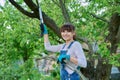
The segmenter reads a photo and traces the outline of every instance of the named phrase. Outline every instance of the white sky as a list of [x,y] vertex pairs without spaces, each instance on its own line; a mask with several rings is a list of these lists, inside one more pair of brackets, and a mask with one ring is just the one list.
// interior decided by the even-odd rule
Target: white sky
[[78,0],[79,3],[80,1],[81,6],[88,6],[89,4],[90,3],[85,1],[87,0]]
[[[88,6],[89,4],[89,2],[87,2],[84,0],[78,0],[78,3],[79,1],[81,5],[84,6]],[[2,8],[5,4],[5,0],[0,0],[0,6],[2,6]],[[103,9],[98,11],[97,14],[100,14],[106,10],[105,8]],[[1,12],[1,8],[0,10]]]
[[0,5],[3,6],[5,5],[5,0],[0,0]]

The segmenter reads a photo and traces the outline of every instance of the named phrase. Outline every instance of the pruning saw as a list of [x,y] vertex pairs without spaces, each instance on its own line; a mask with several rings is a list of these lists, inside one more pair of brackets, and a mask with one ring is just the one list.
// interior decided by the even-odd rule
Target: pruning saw
[[44,27],[44,23],[42,14],[42,10],[38,1],[39,0],[36,0],[37,4],[39,8],[39,14],[40,26],[41,33],[40,36],[41,38],[43,35]]

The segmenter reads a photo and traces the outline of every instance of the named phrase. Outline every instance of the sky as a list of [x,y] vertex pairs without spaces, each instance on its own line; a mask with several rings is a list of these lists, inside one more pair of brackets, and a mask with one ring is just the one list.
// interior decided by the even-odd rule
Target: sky
[[[78,0],[78,3],[79,1],[81,5],[84,6],[88,6],[89,4],[89,2],[87,2],[84,0]],[[4,7],[3,6],[5,5],[5,1],[7,0],[0,0],[0,6]],[[97,12],[97,14],[100,14],[106,10],[105,8]],[[1,8],[0,11],[2,11]]]
[[4,6],[5,4],[5,0],[0,0],[0,6]]

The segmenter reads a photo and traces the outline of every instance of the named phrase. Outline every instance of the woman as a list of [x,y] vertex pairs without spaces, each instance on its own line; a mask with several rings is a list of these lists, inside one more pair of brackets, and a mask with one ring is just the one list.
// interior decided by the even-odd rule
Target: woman
[[[68,67],[66,66],[67,64],[72,65],[73,65],[77,68],[78,66],[82,67],[86,67],[87,65],[86,58],[82,49],[82,48],[81,44],[77,41],[75,41],[75,28],[72,24],[68,23],[66,24],[64,24],[60,29],[61,35],[65,42],[65,43],[57,45],[51,45],[48,38],[48,33],[47,29],[45,25],[43,25],[44,31],[43,29],[44,37],[44,41],[45,49],[49,51],[56,52],[60,52],[60,54],[58,58],[58,62],[61,63],[60,72],[60,76],[61,80],[80,80],[80,76],[76,72],[72,70]],[[68,63],[66,64],[64,63],[64,59],[68,60]]]

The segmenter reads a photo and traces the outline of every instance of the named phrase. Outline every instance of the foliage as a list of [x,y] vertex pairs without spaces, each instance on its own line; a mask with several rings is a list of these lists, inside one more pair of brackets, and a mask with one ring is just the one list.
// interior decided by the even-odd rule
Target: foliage
[[1,14],[0,17],[1,18],[0,21],[0,41],[0,61],[1,66],[0,67],[0,76],[1,80],[28,80],[26,79],[33,80],[39,80],[39,79],[44,77],[44,75],[40,74],[40,73],[33,63],[33,59],[34,57],[39,55],[40,53],[44,51],[43,47],[43,42],[42,38],[39,37],[40,30],[39,29],[39,24],[38,20],[29,19],[29,18],[23,15],[11,5],[6,5],[3,10],[4,11],[0,13]]
[[[1,9],[3,10],[0,14],[0,66],[0,79],[5,80],[37,80],[41,79],[46,80],[50,79],[53,80],[53,79],[58,80],[60,76],[59,75],[59,67],[55,66],[53,67],[58,69],[51,72],[51,75],[46,76],[48,75],[41,74],[38,70],[34,65],[34,63],[33,58],[38,57],[43,52],[45,52],[44,47],[43,40],[44,39],[39,37],[40,30],[39,29],[39,22],[37,19],[33,19],[29,18],[28,17],[23,15],[14,7],[10,4],[6,3],[5,7]],[[97,41],[99,46],[98,54],[94,54],[96,55],[104,58],[109,60],[109,63],[116,66],[120,66],[119,59],[120,54],[110,55],[110,52],[107,47],[111,43],[105,43],[104,40],[106,36],[109,32],[108,31],[108,27],[106,22],[101,20],[103,18],[108,21],[113,13],[116,12],[120,13],[120,8],[119,3],[116,2],[120,0],[88,0],[86,1],[87,5],[84,6],[79,0],[66,0],[66,6],[68,10],[71,20],[71,21],[76,27],[76,31],[78,36],[86,37],[91,43]],[[51,18],[55,21],[58,26],[61,26],[64,22],[64,20],[60,7],[50,0],[42,0],[40,3],[41,6],[43,11]],[[56,37],[53,37],[57,35],[54,32],[49,29],[50,40],[52,44],[57,44],[57,40],[59,40],[63,42],[60,38]],[[30,11],[28,7],[23,4],[23,0],[20,0],[17,2]],[[100,19],[95,18],[90,14],[95,14],[95,15],[100,17]],[[58,0],[56,2],[59,4]]]
[[[112,14],[116,12],[120,13],[120,11],[118,11],[120,8],[118,7],[120,7],[118,2],[120,1],[118,0],[114,0],[110,1],[106,0],[105,1],[97,0],[83,1],[84,4],[82,6],[82,1],[76,0],[73,2],[69,3],[70,9],[69,8],[69,13],[72,15],[70,16],[72,21],[76,26],[77,32],[78,35],[86,38],[90,41],[90,43],[94,42],[98,42],[97,43],[99,47],[99,50],[96,52],[100,54],[95,54],[96,56],[101,57],[107,59],[109,59],[109,63],[115,66],[118,65],[120,65],[119,63],[119,59],[116,56],[110,55],[110,52],[108,46],[112,46],[111,45],[109,42],[105,42],[105,39],[109,32],[108,31],[108,24],[109,23],[105,22],[110,20]],[[104,21],[102,20],[104,19],[107,21]]]
[[114,54],[110,56],[109,57],[109,63],[115,66],[119,67],[120,65],[120,54]]

